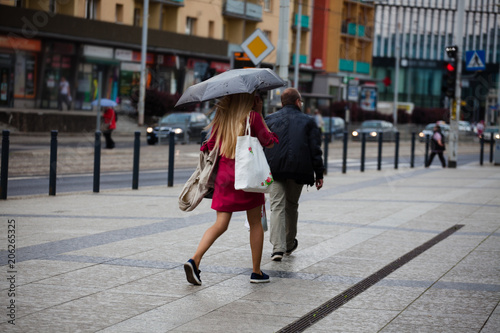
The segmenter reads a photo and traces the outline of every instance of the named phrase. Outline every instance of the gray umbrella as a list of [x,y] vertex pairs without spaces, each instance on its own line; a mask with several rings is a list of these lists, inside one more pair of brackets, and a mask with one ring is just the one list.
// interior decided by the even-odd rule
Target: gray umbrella
[[194,85],[188,88],[181,97],[175,106],[175,108],[222,97],[228,95],[243,93],[252,93],[257,90],[262,91],[266,91],[285,86],[286,82],[279,77],[275,72],[267,68],[247,68],[245,69],[235,69],[226,71],[207,80]]

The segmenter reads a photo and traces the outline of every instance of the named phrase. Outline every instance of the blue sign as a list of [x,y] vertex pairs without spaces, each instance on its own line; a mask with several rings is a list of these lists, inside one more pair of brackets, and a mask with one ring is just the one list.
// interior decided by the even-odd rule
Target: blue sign
[[472,71],[485,70],[485,51],[483,50],[473,50],[471,51],[466,51],[466,57],[465,61],[466,65],[466,70],[468,71]]

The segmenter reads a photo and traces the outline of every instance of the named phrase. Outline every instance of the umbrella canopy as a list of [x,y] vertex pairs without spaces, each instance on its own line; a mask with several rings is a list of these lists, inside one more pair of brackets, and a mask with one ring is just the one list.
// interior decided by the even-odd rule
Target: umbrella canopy
[[[116,107],[118,104],[114,101],[109,99],[103,98],[100,101],[100,106],[103,107]],[[95,100],[90,104],[93,106],[97,106],[99,102],[99,100]]]
[[286,82],[279,77],[275,72],[267,68],[247,68],[245,69],[235,69],[226,71],[207,80],[194,85],[188,88],[180,98],[175,107],[185,106],[190,104],[202,102],[222,97],[228,95],[243,93],[252,93],[257,90],[262,91],[266,91],[285,86]]

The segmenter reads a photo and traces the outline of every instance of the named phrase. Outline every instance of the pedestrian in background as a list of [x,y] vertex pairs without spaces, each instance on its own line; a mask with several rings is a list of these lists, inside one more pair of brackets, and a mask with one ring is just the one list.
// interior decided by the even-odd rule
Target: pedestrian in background
[[61,77],[61,80],[59,85],[58,102],[58,109],[62,112],[63,108],[62,104],[65,103],[67,107],[67,111],[71,109],[71,102],[70,87],[69,83],[66,79],[65,77]]
[[116,113],[114,109],[110,107],[106,107],[103,116],[103,123],[101,127],[101,129],[105,138],[106,144],[105,148],[107,149],[111,149],[115,148],[115,143],[111,137],[112,133],[116,128]]
[[431,153],[427,164],[426,167],[430,166],[436,154],[437,154],[441,162],[443,168],[447,167],[446,166],[445,160],[443,154],[445,150],[445,146],[444,137],[438,124],[436,124],[433,130],[433,134],[431,138]]
[[280,262],[284,254],[290,254],[299,246],[296,238],[297,230],[299,199],[304,185],[315,186],[319,190],[323,185],[323,177],[324,169],[321,146],[321,135],[314,119],[302,112],[302,102],[300,93],[295,88],[288,88],[283,93],[281,97],[283,108],[277,112],[266,117],[266,122],[270,130],[278,136],[280,143],[271,149],[264,149],[275,181],[271,186],[270,199],[271,208],[270,221],[270,241],[273,245],[272,260]]
[[323,133],[324,131],[324,121],[320,112],[318,109],[315,109],[314,113],[314,117],[317,125],[320,131],[320,133]]
[[259,95],[244,93],[224,96],[216,106],[215,116],[209,126],[211,130],[210,139],[202,145],[201,150],[212,150],[217,145],[219,149],[218,169],[214,185],[214,191],[211,208],[217,211],[216,221],[204,234],[193,257],[184,264],[187,281],[195,285],[202,285],[198,267],[203,256],[211,246],[227,229],[233,213],[239,211],[246,211],[247,217],[250,227],[250,244],[252,255],[253,270],[249,282],[256,283],[269,282],[269,276],[260,270],[264,237],[264,233],[261,222],[261,208],[265,202],[263,193],[253,193],[235,189],[234,183],[235,179],[235,152],[237,136],[242,136],[245,130],[247,117],[250,116],[251,135],[257,137],[262,146],[271,148],[278,141],[276,136],[269,131],[262,117],[262,106],[263,102]]

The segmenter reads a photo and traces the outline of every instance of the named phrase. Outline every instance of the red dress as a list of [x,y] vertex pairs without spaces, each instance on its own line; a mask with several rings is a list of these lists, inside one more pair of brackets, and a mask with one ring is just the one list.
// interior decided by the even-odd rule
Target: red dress
[[[234,188],[235,164],[235,160],[223,156],[219,156],[218,169],[214,187],[214,191],[211,208],[217,211],[232,212],[249,210],[265,203],[264,194],[258,193],[246,192],[242,190],[237,190]],[[251,135],[257,137],[262,146],[267,146],[273,143],[278,143],[278,137],[273,133],[269,132],[264,123],[262,116],[258,112],[251,111],[250,116]],[[215,145],[215,135],[212,135],[208,142],[201,147],[202,151],[206,149],[212,150]]]

